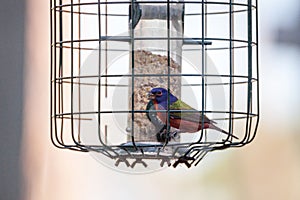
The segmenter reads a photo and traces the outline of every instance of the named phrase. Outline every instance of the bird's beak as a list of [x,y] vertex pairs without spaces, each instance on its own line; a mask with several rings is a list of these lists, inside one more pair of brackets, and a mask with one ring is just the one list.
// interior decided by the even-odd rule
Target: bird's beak
[[150,92],[147,94],[147,96],[148,100],[152,100],[155,99],[156,95]]

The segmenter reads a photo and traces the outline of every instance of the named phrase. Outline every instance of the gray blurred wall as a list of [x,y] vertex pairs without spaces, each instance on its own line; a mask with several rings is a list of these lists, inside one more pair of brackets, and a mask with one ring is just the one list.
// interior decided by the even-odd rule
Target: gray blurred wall
[[21,0],[2,0],[0,4],[0,96],[1,94],[0,103],[0,200],[14,200],[21,199],[21,193],[22,189],[21,184],[22,180],[21,169],[21,154],[20,156],[22,133],[22,117],[23,95],[22,89],[23,85],[24,59],[24,35],[25,1]]

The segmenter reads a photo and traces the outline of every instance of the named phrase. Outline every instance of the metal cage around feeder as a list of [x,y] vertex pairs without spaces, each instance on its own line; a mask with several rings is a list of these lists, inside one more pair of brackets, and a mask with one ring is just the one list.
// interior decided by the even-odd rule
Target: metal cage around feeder
[[[95,0],[50,0],[51,14],[51,141],[58,148],[89,152],[114,167],[121,167],[131,169],[142,166],[153,168],[173,165],[175,167],[181,162],[188,166],[197,165],[208,152],[230,148],[243,146],[253,141],[256,133],[259,119],[258,64],[258,13],[256,0],[194,0],[190,1],[156,0]],[[151,89],[158,87],[164,88],[196,109],[192,112],[199,112],[217,123],[219,127],[229,133],[238,137],[234,138],[211,129],[202,129],[194,133],[184,133],[170,125],[170,112],[179,112],[185,114],[186,110],[171,110],[170,105],[164,110],[146,109],[149,104],[148,94]],[[174,137],[158,140],[162,133],[158,131],[155,121],[163,125],[164,136],[169,136],[175,132]],[[156,118],[157,114],[163,112],[168,113],[166,123]],[[151,122],[148,118],[149,114],[154,118]]]

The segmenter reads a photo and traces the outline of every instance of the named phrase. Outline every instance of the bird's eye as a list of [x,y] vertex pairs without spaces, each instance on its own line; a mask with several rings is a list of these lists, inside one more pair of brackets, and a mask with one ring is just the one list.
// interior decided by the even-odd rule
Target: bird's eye
[[162,94],[161,90],[160,92],[159,90],[156,94],[156,95],[161,96]]

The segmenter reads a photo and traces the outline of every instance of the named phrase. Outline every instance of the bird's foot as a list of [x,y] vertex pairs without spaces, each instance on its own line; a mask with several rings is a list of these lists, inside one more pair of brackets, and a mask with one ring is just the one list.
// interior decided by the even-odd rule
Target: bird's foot
[[172,131],[174,132],[170,132],[168,137],[169,137],[170,140],[174,139],[173,140],[179,139],[178,138],[179,134],[178,133],[180,132],[176,131]]
[[164,131],[156,134],[157,140],[160,142],[168,142],[172,140],[172,139],[175,140],[177,138],[178,134],[178,132],[176,131],[171,132],[167,132],[165,129]]

